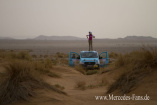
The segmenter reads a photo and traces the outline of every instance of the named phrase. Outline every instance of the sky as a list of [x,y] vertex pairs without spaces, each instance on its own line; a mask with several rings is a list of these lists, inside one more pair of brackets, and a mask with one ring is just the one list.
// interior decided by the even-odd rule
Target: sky
[[56,36],[74,36],[78,37],[85,38],[90,30],[96,38],[122,38],[126,36],[133,36],[131,35],[140,36],[151,36],[157,38],[157,0],[0,0],[0,37],[10,37],[19,39],[28,38],[33,38],[39,35]]

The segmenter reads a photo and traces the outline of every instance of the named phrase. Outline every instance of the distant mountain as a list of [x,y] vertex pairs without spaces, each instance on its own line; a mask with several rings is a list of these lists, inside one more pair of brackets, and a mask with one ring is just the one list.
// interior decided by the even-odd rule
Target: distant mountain
[[127,36],[124,38],[121,39],[132,40],[157,40],[157,38],[154,38],[150,36]]
[[[82,38],[73,36],[52,36],[40,35],[34,38],[30,38],[24,39],[21,40],[86,40],[86,38]],[[134,40],[135,41],[139,41],[137,40],[142,41],[157,41],[157,38],[154,38],[150,36],[127,36],[123,38],[112,39],[108,38],[97,38],[94,40],[121,40],[124,41],[122,40],[130,41],[128,40],[132,41]],[[16,38],[6,37],[0,37],[0,40],[16,40]],[[20,40],[22,39],[17,39]]]
[[1,41],[2,39],[5,40],[3,39],[7,40],[11,40],[15,38],[7,37],[0,37]]
[[32,39],[37,40],[83,40],[85,38],[81,38],[73,36],[49,36],[42,35],[38,36]]

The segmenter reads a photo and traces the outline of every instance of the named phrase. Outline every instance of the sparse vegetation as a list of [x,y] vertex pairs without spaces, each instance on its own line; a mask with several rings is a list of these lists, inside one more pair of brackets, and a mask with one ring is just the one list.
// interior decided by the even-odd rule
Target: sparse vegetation
[[75,69],[83,74],[86,74],[86,70],[81,66],[80,65],[76,65],[75,68]]
[[[4,60],[3,61],[5,60],[4,68],[6,69],[6,73],[1,73],[0,78],[0,105],[6,105],[10,103],[14,102],[18,100],[28,100],[30,96],[31,97],[35,95],[35,91],[33,90],[38,89],[47,88],[51,90],[62,94],[66,94],[67,93],[60,91],[64,89],[65,88],[59,85],[52,86],[44,82],[40,77],[40,75],[45,75],[45,74],[51,77],[59,78],[62,77],[58,74],[51,71],[49,70],[52,69],[53,69],[53,63],[47,56],[45,59],[37,60],[38,59],[33,60],[33,59],[29,54],[28,52],[23,52],[25,51],[20,52],[6,51],[0,51],[0,58]],[[36,58],[36,57],[37,56],[33,57]]]
[[98,70],[88,70],[86,73],[86,75],[90,75],[95,74],[99,72]]
[[84,68],[83,66],[77,65],[75,67],[76,70],[85,75],[90,75],[100,73],[101,71],[97,69],[92,69]]
[[109,55],[110,58],[114,58],[114,59],[118,57],[120,55],[118,53],[114,52],[110,52]]
[[[117,67],[120,67],[126,65],[124,64],[125,62],[125,55],[124,57],[121,53],[118,57],[118,58],[115,63],[116,68]],[[126,54],[126,56],[127,56],[127,55]]]
[[28,54],[30,53],[22,51],[20,52],[16,55],[17,57],[17,59],[28,60],[32,60],[32,57]]
[[115,63],[116,66],[125,69],[125,70],[119,77],[109,88],[107,92],[108,93],[110,93],[116,90],[118,90],[122,93],[129,93],[135,86],[138,82],[138,80],[144,77],[154,70],[155,69],[152,69],[157,67],[157,50],[145,48],[141,48],[143,49],[137,51],[133,51],[133,52],[122,55],[120,55]]
[[[33,97],[35,94],[35,90],[37,89],[41,89],[46,88],[51,90],[62,94],[67,94],[61,90],[65,88],[59,84],[51,85],[45,82],[40,78],[38,78],[42,75],[46,75],[52,77],[59,78],[62,76],[53,71],[53,69],[55,65],[68,65],[68,63],[67,54],[60,53],[54,54],[56,55],[46,56],[46,58],[43,54],[41,59],[40,57],[34,55],[31,57],[28,52],[18,52],[12,51],[10,52],[0,51],[0,57],[1,61],[5,61],[5,66],[6,72],[4,73],[0,73],[0,104],[2,105],[6,105],[10,103],[14,102],[18,100],[29,100],[29,97]],[[102,82],[100,79],[101,84],[95,84],[87,85],[85,81],[80,81],[76,82],[76,84],[75,88],[82,90],[97,88],[103,86],[110,85],[107,92],[108,93],[115,92],[113,91],[117,90],[123,94],[128,93],[134,89],[138,83],[139,80],[146,76],[150,73],[153,72],[154,68],[157,68],[157,50],[144,48],[138,51],[134,51],[129,53],[123,54],[119,54],[112,52],[109,56],[113,58],[114,58],[114,60],[110,66],[109,64],[109,68],[102,69],[98,70],[85,70],[83,67],[79,66],[75,66],[75,69],[83,74],[88,75],[96,74],[97,73],[100,75],[109,71],[116,71],[117,75],[119,75],[117,79],[113,82],[114,81],[108,81],[108,78],[102,78]],[[120,73],[117,71],[122,69],[124,69],[124,71]]]
[[76,84],[76,88],[77,88],[81,90],[85,90],[86,88],[86,82],[84,81],[78,81]]
[[50,59],[46,58],[48,59],[45,59],[41,61],[33,61],[32,64],[34,69],[42,74],[45,74],[51,77],[59,78],[62,77],[58,74],[54,72],[50,71],[50,69],[53,69],[53,64]]
[[0,101],[1,105],[5,105],[15,101],[19,99],[26,100],[28,100],[28,97],[33,96],[34,93],[33,93],[32,89],[35,88],[39,88],[39,81],[41,80],[37,80],[31,73],[31,68],[30,63],[29,63],[25,61],[13,61],[15,62],[10,62],[8,66],[7,64],[5,67],[7,71],[4,78],[0,78],[4,80],[2,82],[1,80],[0,89]]
[[81,73],[85,75],[90,75],[100,73],[101,71],[97,69],[93,69],[92,67],[92,69],[86,68],[82,66],[78,65],[75,65],[75,69]]
[[34,95],[34,89],[36,89],[47,88],[60,93],[65,93],[61,91],[56,89],[55,87],[51,86],[40,79],[39,76],[40,75],[39,72],[35,71],[32,66],[31,62],[22,60],[12,60],[6,65],[4,65],[5,69],[6,69],[6,73],[2,75],[0,83],[0,104],[2,105],[6,105],[12,102],[19,100],[28,100],[28,98]]
[[85,88],[87,89],[91,89],[101,87],[106,85],[103,83],[96,85],[89,85]]
[[84,81],[80,81],[76,83],[76,88],[82,90],[91,89],[100,87],[105,86],[105,83],[95,84],[96,85],[91,84],[87,86],[86,87],[86,82]]
[[54,86],[59,89],[61,90],[66,89],[64,87],[58,84],[55,84]]
[[69,65],[69,60],[67,58],[63,58],[61,59],[60,60],[60,64],[63,65]]
[[68,58],[68,54],[60,53],[62,52],[57,52],[56,55],[56,57],[61,58]]
[[59,61],[58,58],[53,58],[52,61],[53,64],[56,65],[57,65]]
[[33,54],[32,56],[33,58],[37,58],[37,55]]
[[7,59],[17,59],[26,60],[30,60],[28,61],[32,60],[32,58],[29,54],[28,52],[23,52],[25,51],[18,52],[16,53],[12,51],[2,51],[4,50],[0,51],[0,58]]

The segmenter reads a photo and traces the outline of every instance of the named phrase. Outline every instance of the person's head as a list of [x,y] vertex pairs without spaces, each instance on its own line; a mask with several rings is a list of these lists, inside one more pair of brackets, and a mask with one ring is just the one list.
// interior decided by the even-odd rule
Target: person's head
[[89,30],[89,34],[92,34],[91,30],[90,32]]

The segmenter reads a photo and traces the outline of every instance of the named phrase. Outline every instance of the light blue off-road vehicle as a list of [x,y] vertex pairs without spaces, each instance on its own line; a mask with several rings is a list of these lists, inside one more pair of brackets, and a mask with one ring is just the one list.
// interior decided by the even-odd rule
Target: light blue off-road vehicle
[[70,52],[69,55],[69,64],[70,66],[81,65],[86,68],[97,68],[99,69],[101,67],[107,67],[107,65],[109,62],[109,58],[108,53],[107,51],[103,52],[98,55],[98,52],[96,51],[81,51],[80,54],[79,54],[75,52]]

